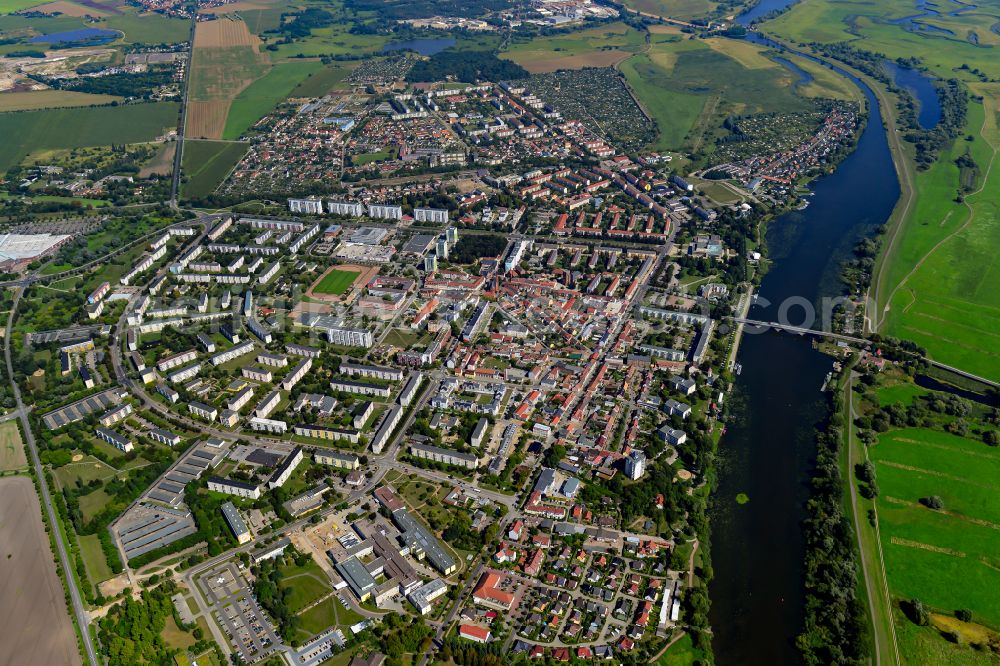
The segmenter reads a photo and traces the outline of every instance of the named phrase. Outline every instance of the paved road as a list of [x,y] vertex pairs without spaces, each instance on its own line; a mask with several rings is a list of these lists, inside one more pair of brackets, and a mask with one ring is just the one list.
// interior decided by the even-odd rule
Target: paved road
[[6,325],[4,345],[4,352],[7,374],[14,392],[18,412],[40,491],[42,504],[46,513],[64,574],[64,579],[69,591],[72,608],[85,650],[88,663],[92,666],[99,666],[101,663],[95,650],[89,629],[89,618],[84,606],[73,572],[76,568],[71,562],[64,542],[63,535],[51,498],[26,408],[23,402],[20,389],[16,381],[13,367],[10,341],[14,317],[24,289],[20,287],[16,291]]
[[177,130],[176,145],[173,168],[169,206],[176,209],[181,175],[181,167],[189,99],[189,84],[191,76],[194,40],[197,23],[197,12],[192,12],[189,36],[189,47],[187,53],[187,59],[182,87],[181,105],[179,115],[179,122]]

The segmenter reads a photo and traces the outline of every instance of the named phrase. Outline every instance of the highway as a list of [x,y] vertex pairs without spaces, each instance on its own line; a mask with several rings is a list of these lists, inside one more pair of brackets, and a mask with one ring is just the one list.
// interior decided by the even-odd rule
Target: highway
[[5,329],[4,352],[7,374],[14,393],[17,409],[36,478],[38,482],[42,502],[56,547],[63,574],[63,578],[68,588],[73,613],[85,651],[88,663],[92,666],[99,666],[101,663],[95,650],[89,629],[89,617],[85,608],[73,572],[75,568],[70,559],[65,544],[61,527],[53,505],[28,415],[28,410],[23,402],[21,392],[16,380],[12,362],[11,345],[11,338],[13,322],[24,288],[20,286],[15,292]]

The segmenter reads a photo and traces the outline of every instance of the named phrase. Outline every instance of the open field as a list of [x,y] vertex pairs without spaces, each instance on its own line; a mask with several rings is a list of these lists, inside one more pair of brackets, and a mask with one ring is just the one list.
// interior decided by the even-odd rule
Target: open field
[[808,101],[793,90],[793,76],[789,71],[766,56],[763,48],[749,43],[717,39],[703,41],[683,40],[671,34],[654,35],[649,48],[625,60],[618,67],[646,110],[656,121],[660,135],[658,141],[650,147],[654,150],[675,150],[685,147],[696,151],[709,142],[710,135],[718,130],[726,115],[778,111],[789,112],[807,109]]
[[64,0],[57,0],[34,7],[32,11],[48,14],[53,14],[58,13],[66,16],[79,17],[89,16],[98,17],[103,17],[109,14],[105,11]]
[[[883,433],[869,454],[875,464],[880,492],[877,503],[885,567],[890,589],[895,597],[904,599],[917,598],[943,614],[958,608],[970,608],[978,621],[996,627],[1000,626],[1000,606],[996,602],[996,591],[1000,586],[1000,452],[977,441],[934,430],[907,428]],[[931,510],[919,503],[920,497],[941,496],[945,507],[940,510]]]
[[663,17],[685,20],[685,19],[705,17],[715,10],[719,4],[710,0],[623,0],[622,4],[630,9],[643,13]]
[[199,23],[196,32],[189,88],[190,105],[187,120],[186,135],[195,138],[220,139],[224,134],[231,104],[236,97],[253,82],[266,74],[269,67],[267,56],[259,52],[259,39],[250,33],[243,21],[226,18],[214,21]]
[[644,44],[643,34],[623,23],[614,23],[571,33],[538,38],[522,43],[515,44],[501,56],[516,62],[532,73],[549,72],[561,69],[577,69],[587,67],[604,67],[614,65],[640,50]]
[[[369,35],[361,34],[351,34],[349,24],[343,23],[314,29],[309,37],[295,40],[286,44],[279,44],[277,50],[274,54],[274,58],[315,57],[326,55],[363,54],[377,54],[389,40],[388,36],[376,34]],[[252,12],[247,20],[258,21],[264,29],[274,21],[273,13],[275,9],[265,10],[258,14]]]
[[319,61],[298,61],[275,64],[266,75],[255,81],[242,91],[233,101],[228,114],[223,135],[223,139],[236,139],[263,117],[272,111],[289,96],[290,92],[323,67]]
[[0,114],[0,136],[5,137],[0,143],[0,170],[6,170],[36,150],[107,145],[114,143],[137,143],[149,141],[163,133],[165,129],[175,125],[177,120],[178,104],[170,102],[109,107],[66,109],[53,109]]
[[71,91],[53,90],[38,90],[40,91],[8,92],[0,94],[0,112],[16,111],[87,106],[109,104],[114,101],[122,101],[123,98],[111,95],[91,94]]
[[4,471],[21,469],[27,465],[27,460],[17,421],[12,420],[0,423],[0,471]]
[[174,157],[178,142],[172,141],[158,145],[156,154],[140,169],[139,174],[140,178],[147,178],[153,174],[168,175],[172,172]]
[[[991,379],[1000,379],[1000,270],[994,250],[1000,240],[1000,172],[996,159],[1000,144],[997,114],[1000,109],[1000,84],[972,84],[973,91],[983,95],[983,103],[970,102],[968,132],[974,141],[957,141],[929,170],[915,174],[915,203],[881,269],[877,293],[879,305],[888,304],[883,330],[891,335],[916,341],[935,359]],[[963,203],[954,201],[961,175],[954,161],[968,151],[981,172],[973,194],[967,194]]]
[[320,97],[339,87],[342,82],[353,70],[357,63],[334,63],[326,66],[319,70],[314,72],[294,88],[288,96],[292,97]]
[[0,0],[0,14],[7,14],[27,9],[40,4],[37,0]]
[[89,579],[95,586],[99,583],[109,579],[114,575],[108,564],[102,548],[97,534],[78,536],[81,555],[87,569]]
[[4,573],[0,593],[0,606],[4,611],[4,622],[0,633],[5,663],[81,665],[74,632],[42,520],[34,487],[30,478],[18,476],[0,479],[0,501],[3,517],[0,523],[0,547],[3,551]]
[[122,42],[128,44],[148,44],[175,43],[187,41],[190,33],[190,22],[185,19],[169,17],[157,13],[149,12],[141,13],[136,9],[127,6],[122,8],[121,12],[111,15],[91,25],[105,29],[118,30],[126,34]]
[[[1000,9],[993,3],[967,4],[973,9],[950,15],[960,4],[942,4],[940,16],[919,17],[921,13],[912,0],[881,0],[874,2],[863,0],[802,0],[787,12],[766,24],[765,31],[798,43],[850,41],[867,50],[882,53],[891,58],[919,56],[935,75],[943,77],[954,76],[952,69],[965,63],[979,68],[991,77],[1000,76],[1000,59],[986,56],[983,48],[999,38],[991,29],[1000,17]],[[910,30],[899,19],[914,16],[914,29]],[[970,37],[971,32],[983,46],[977,46]],[[926,26],[935,26],[938,30],[929,31]]]
[[202,197],[212,193],[224,180],[247,151],[249,146],[245,143],[231,142],[185,140],[182,158],[182,171],[186,180],[183,186],[185,196]]

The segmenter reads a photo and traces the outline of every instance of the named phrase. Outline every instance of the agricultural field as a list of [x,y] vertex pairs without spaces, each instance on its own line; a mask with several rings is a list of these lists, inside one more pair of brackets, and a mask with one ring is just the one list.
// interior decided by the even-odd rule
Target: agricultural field
[[263,117],[271,112],[291,94],[293,90],[322,68],[322,64],[318,60],[276,63],[267,74],[243,90],[233,101],[227,117],[223,138],[228,140],[237,139],[248,129]]
[[358,271],[352,271],[333,269],[322,278],[317,285],[313,287],[312,291],[319,294],[326,294],[341,295],[347,292],[360,274]]
[[35,663],[81,665],[74,629],[69,616],[61,584],[55,568],[47,534],[42,521],[38,500],[31,479],[23,476],[0,478],[0,506],[4,507],[5,520],[0,521],[0,537],[5,559],[5,584],[0,587],[0,607],[4,608],[6,619],[0,632],[5,659],[11,663]]
[[170,102],[105,107],[70,109],[51,109],[0,114],[0,135],[5,139],[0,144],[0,171],[5,171],[36,150],[109,145],[113,143],[137,143],[149,141],[163,134],[165,130],[177,124],[178,104]]
[[121,97],[109,95],[91,94],[71,91],[55,90],[37,90],[39,91],[7,92],[0,94],[0,113],[17,111],[88,106],[97,105],[106,105],[116,101],[122,101]]
[[579,69],[587,67],[605,67],[614,65],[643,49],[645,38],[643,33],[623,23],[613,23],[570,33],[538,38],[515,44],[500,56],[517,63],[532,73],[551,72],[561,69]]
[[8,14],[30,8],[40,4],[43,4],[35,0],[0,0],[0,14]]
[[199,23],[196,31],[189,86],[189,107],[187,119],[186,135],[192,138],[219,139],[225,134],[229,112],[234,99],[245,89],[268,72],[270,66],[267,56],[259,52],[259,39],[248,31],[246,24],[240,20],[223,18],[215,21]]
[[248,150],[248,144],[236,142],[185,140],[182,158],[182,171],[184,175],[183,194],[189,197],[203,197],[212,193],[224,180]]
[[7,471],[20,469],[26,467],[27,461],[24,445],[22,441],[17,420],[12,420],[0,423],[0,471]]

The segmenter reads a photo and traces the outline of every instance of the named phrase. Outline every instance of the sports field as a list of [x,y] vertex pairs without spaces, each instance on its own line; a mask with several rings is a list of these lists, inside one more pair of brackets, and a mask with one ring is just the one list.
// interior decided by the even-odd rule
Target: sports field
[[325,274],[312,289],[313,293],[322,294],[342,295],[348,291],[360,274],[360,271],[333,269]]
[[246,153],[249,147],[247,143],[218,141],[185,140],[181,163],[184,180],[182,187],[184,196],[200,198],[212,193],[225,179],[235,166]]
[[0,471],[6,471],[24,468],[27,464],[26,456],[18,425],[16,419],[0,423]]
[[150,141],[163,133],[165,129],[175,126],[177,121],[178,105],[172,102],[92,108],[58,109],[4,113],[0,115],[0,171],[5,171],[32,152],[42,149],[70,148]]
[[[886,573],[893,596],[904,599],[918,598],[925,604],[945,613],[961,608],[969,608],[979,622],[1000,628],[1000,608],[996,594],[1000,587],[1000,450],[974,439],[961,437],[937,430],[906,428],[883,433],[869,453],[875,464],[880,493],[877,505]],[[920,499],[934,495],[943,499],[943,510],[932,510],[921,504]]]

